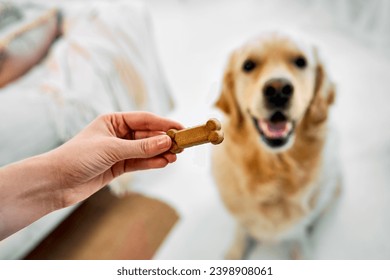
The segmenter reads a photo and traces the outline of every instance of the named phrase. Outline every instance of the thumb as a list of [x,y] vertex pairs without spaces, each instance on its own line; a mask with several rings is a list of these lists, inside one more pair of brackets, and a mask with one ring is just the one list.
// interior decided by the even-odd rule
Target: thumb
[[120,148],[118,152],[118,157],[122,159],[122,160],[126,159],[137,158],[150,158],[163,153],[167,151],[172,146],[172,141],[170,137],[166,135],[159,135],[153,137],[135,140],[129,140],[119,139],[121,142]]

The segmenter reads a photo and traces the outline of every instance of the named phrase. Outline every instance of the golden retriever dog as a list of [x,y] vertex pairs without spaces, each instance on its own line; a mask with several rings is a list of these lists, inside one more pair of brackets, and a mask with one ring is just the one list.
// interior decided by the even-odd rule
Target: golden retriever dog
[[290,242],[289,258],[305,258],[302,243],[306,236],[308,229],[328,206],[337,192],[339,185],[339,176],[337,168],[337,153],[333,146],[334,139],[329,124],[329,109],[335,98],[335,89],[326,72],[315,47],[288,35],[277,32],[264,34],[246,44],[232,53],[224,74],[222,90],[216,105],[226,116],[223,125],[225,136],[224,143],[213,148],[213,173],[222,198],[226,206],[239,223],[235,239],[225,258],[238,259],[244,258],[248,248],[248,240],[255,240],[261,243]]

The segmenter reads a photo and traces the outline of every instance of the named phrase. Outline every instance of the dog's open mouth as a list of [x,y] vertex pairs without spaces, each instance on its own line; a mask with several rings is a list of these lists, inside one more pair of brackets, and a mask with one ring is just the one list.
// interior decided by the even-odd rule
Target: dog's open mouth
[[265,143],[271,147],[276,148],[284,146],[288,141],[294,130],[294,122],[287,119],[287,118],[282,112],[278,111],[273,113],[269,119],[259,119],[253,116],[252,117],[254,124]]

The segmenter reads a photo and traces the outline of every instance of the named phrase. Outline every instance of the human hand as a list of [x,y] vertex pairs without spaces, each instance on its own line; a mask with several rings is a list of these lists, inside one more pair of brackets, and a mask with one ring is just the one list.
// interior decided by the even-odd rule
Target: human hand
[[61,193],[63,207],[74,204],[88,197],[116,177],[126,172],[145,169],[162,168],[176,160],[176,155],[168,152],[172,143],[170,138],[164,132],[171,128],[182,129],[182,125],[174,121],[144,112],[132,112],[130,113],[118,113],[100,116],[73,138],[63,145],[47,154],[55,167],[57,179]]

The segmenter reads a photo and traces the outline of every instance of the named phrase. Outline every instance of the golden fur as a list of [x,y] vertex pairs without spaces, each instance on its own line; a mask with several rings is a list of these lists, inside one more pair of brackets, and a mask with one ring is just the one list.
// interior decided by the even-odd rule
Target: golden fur
[[[221,95],[216,104],[227,116],[223,126],[226,141],[213,149],[213,172],[222,198],[227,208],[238,221],[239,227],[235,242],[226,258],[242,258],[246,251],[244,238],[248,235],[258,241],[273,242],[295,237],[295,230],[301,231],[306,225],[297,228],[301,223],[306,223],[305,219],[316,206],[318,196],[322,190],[319,181],[322,165],[321,158],[327,131],[328,108],[334,101],[334,86],[329,80],[314,48],[303,47],[289,36],[271,32],[243,46],[232,54],[225,71]],[[281,75],[290,79],[296,89],[289,112],[290,116],[296,119],[295,137],[291,146],[287,149],[274,151],[266,147],[260,140],[249,113],[261,116],[266,111],[262,106],[260,88],[268,78],[277,75]],[[290,58],[299,54],[307,57],[308,65],[306,71],[295,70]],[[260,62],[252,74],[242,73],[241,65],[248,57]]]

